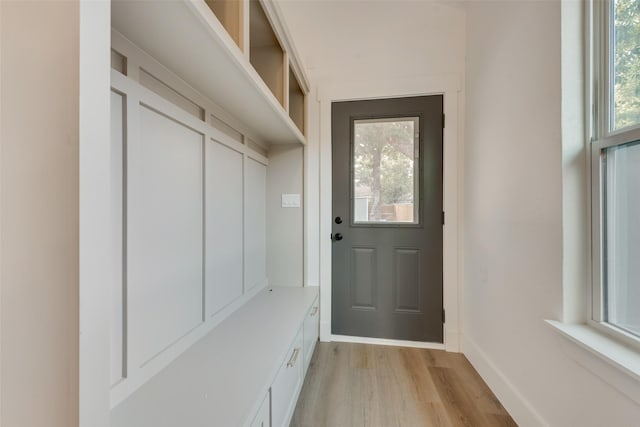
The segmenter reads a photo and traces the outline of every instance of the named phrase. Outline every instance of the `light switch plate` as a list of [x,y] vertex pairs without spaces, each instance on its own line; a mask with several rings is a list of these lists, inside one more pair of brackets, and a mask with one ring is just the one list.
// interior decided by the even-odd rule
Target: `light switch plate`
[[284,208],[299,208],[300,206],[300,194],[282,194],[281,205]]

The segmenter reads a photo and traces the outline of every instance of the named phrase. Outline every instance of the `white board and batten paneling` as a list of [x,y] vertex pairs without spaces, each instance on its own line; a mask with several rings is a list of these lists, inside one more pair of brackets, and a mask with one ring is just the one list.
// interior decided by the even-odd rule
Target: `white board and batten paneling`
[[203,135],[170,116],[164,115],[140,103],[137,108],[138,136],[127,140],[127,265],[128,351],[132,369],[139,368],[202,322],[203,244],[203,192],[202,169]]
[[110,279],[112,296],[111,300],[110,345],[110,384],[112,387],[126,376],[124,356],[125,356],[124,335],[124,307],[123,258],[122,254],[123,246],[123,199],[122,195],[123,185],[123,159],[125,111],[125,97],[120,93],[111,90],[111,129],[110,136],[111,140],[110,179],[112,191],[110,196],[111,216],[111,228],[114,232],[111,236],[111,250],[114,255]]
[[205,200],[206,210],[206,265],[205,269],[206,285],[206,312],[208,317],[215,315],[220,310],[243,294],[243,238],[244,232],[243,217],[244,195],[243,154],[221,143],[212,139],[207,142],[205,150],[206,184]]
[[[206,107],[200,118],[181,106],[118,71],[112,70],[112,179],[113,255],[117,267],[113,271],[111,334],[111,406],[117,405],[267,285],[266,266],[266,157],[202,120],[210,115]],[[131,57],[131,63],[136,63],[137,57]]]
[[246,182],[245,189],[246,193],[245,198],[246,203],[245,216],[246,231],[245,240],[245,281],[246,291],[266,283],[266,166],[249,157],[245,165],[245,172]]

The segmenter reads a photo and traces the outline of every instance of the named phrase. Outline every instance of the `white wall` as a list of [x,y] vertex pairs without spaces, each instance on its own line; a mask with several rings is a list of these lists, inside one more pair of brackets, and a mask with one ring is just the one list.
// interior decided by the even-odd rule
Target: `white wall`
[[[267,168],[267,192],[266,196],[267,222],[267,275],[270,286],[303,286],[303,205],[304,201],[303,186],[303,146],[298,146],[282,145],[269,148],[269,164]],[[298,194],[300,198],[300,207],[282,207],[281,198],[283,194]]]
[[640,415],[640,407],[573,361],[562,351],[561,340],[541,319],[561,319],[563,314],[563,185],[561,55],[561,2],[521,1],[517,2],[468,2],[467,7],[467,28],[465,180],[465,266],[463,350],[520,425],[585,426],[620,426],[634,424]]
[[0,3],[1,26],[1,141],[2,157],[0,167],[1,174],[0,307],[1,328],[0,402],[2,409],[0,424],[4,426],[73,426],[78,424],[78,285],[79,173],[78,169],[79,131],[79,2],[4,2]]
[[312,81],[321,88],[323,83],[339,79],[349,81],[355,78],[390,80],[397,76],[418,75],[438,75],[454,73],[462,75],[464,64],[464,11],[457,7],[429,1],[324,1],[314,0],[306,1],[284,0],[280,5],[291,33]]
[[[331,247],[329,237],[331,230],[331,180],[330,101],[339,100],[445,93],[445,109],[448,125],[445,131],[445,208],[456,220],[459,186],[456,164],[458,156],[458,141],[462,132],[461,121],[464,112],[458,101],[464,88],[464,11],[461,7],[434,2],[394,1],[283,1],[280,5],[309,75],[315,84],[312,91],[320,102],[320,126],[318,139],[312,134],[307,149],[307,182],[318,179],[314,171],[319,170],[319,216],[306,216],[307,238],[310,243],[316,235],[319,243],[319,257],[316,257],[318,277],[307,275],[306,282],[315,284],[318,279],[321,290],[321,339],[330,340],[331,286]],[[457,289],[458,285],[457,222],[452,220],[444,234],[450,233],[445,239],[445,305],[448,319],[445,332],[454,351],[458,348]],[[309,272],[316,271],[315,260],[309,259],[306,263]],[[307,190],[307,198],[311,199],[316,195]],[[308,251],[310,257],[315,253]]]

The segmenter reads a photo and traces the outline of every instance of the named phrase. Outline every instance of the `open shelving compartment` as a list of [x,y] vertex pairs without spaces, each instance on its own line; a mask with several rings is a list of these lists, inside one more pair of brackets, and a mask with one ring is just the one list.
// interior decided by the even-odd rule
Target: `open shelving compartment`
[[245,4],[243,0],[205,0],[206,3],[218,19],[237,46],[241,49],[243,49],[244,37],[244,21],[243,17]]
[[305,110],[305,96],[306,96],[298,79],[292,68],[289,68],[288,89],[288,94],[289,98],[288,105],[289,115],[300,131],[304,134],[306,133],[305,124],[306,111]]
[[[147,1],[113,0],[112,5],[112,27],[133,43],[171,70],[195,89],[224,108],[228,113],[240,121],[256,135],[260,136],[267,145],[280,144],[306,144],[303,127],[290,116],[288,86],[290,63],[297,60],[293,46],[279,17],[274,16],[277,5],[268,0],[207,0]],[[308,89],[300,66],[295,70],[302,79],[301,94],[306,95]],[[258,18],[250,19],[252,9]]]
[[285,83],[285,77],[284,72],[288,67],[287,58],[281,43],[272,26],[261,3],[256,0],[249,1],[250,8],[249,15],[250,25],[249,36],[250,40],[249,45],[249,56],[250,62],[270,90],[282,106],[286,108],[285,93],[284,87]]

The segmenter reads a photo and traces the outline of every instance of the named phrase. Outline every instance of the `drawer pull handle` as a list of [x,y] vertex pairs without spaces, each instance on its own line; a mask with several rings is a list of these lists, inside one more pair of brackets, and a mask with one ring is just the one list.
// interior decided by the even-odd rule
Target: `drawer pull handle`
[[311,317],[316,315],[318,312],[318,308],[316,305],[312,310],[310,314]]
[[300,349],[299,348],[295,348],[289,361],[287,364],[287,367],[293,367],[295,364],[297,360]]

